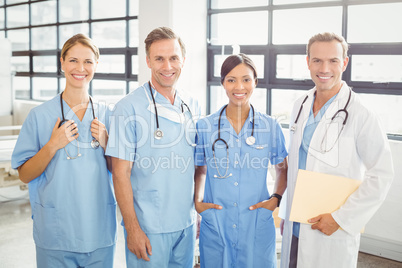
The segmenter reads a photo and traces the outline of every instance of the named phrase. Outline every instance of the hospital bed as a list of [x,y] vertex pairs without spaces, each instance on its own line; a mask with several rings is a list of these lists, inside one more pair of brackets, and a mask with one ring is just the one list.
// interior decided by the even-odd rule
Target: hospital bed
[[20,186],[21,190],[27,189],[27,185],[23,183],[19,180],[18,172],[11,168],[11,159],[12,153],[18,137],[18,135],[2,135],[2,133],[8,133],[22,129],[21,126],[1,126],[0,129],[0,187]]

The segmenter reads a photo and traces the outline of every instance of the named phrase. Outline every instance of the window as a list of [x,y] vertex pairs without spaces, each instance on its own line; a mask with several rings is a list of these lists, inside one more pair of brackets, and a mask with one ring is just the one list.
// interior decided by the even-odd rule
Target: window
[[59,61],[61,49],[65,41],[77,33],[82,33],[91,37],[99,48],[101,56],[95,78],[90,87],[90,94],[100,100],[117,100],[129,92],[134,85],[138,85],[137,79],[138,71],[138,0],[49,0],[43,1],[15,0],[0,1],[0,36],[10,39],[12,46],[12,67],[15,74],[13,81],[15,98],[21,99],[48,100],[65,88],[65,78],[60,69]]
[[228,0],[209,0],[208,11],[208,54],[208,72],[207,113],[214,112],[227,102],[224,90],[220,84],[220,67],[225,58],[233,53],[245,53],[252,58],[257,67],[259,82],[251,101],[256,109],[274,116],[286,127],[289,123],[289,118],[293,102],[314,87],[306,62],[306,44],[311,36],[319,32],[330,31],[344,36],[350,45],[349,54],[350,62],[342,77],[361,97],[378,114],[390,137],[402,139],[402,121],[398,118],[402,112],[402,19],[402,1],[386,0],[361,0],[357,1],[341,0],[259,0],[252,1]]

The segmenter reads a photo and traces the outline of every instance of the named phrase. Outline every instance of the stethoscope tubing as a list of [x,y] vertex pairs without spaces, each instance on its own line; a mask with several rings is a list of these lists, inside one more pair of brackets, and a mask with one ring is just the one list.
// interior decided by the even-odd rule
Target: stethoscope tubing
[[[345,125],[347,121],[349,113],[348,115],[348,113],[347,108],[350,102],[351,98],[351,94],[352,90],[350,88],[348,99],[343,109],[340,109],[332,116],[331,121],[341,112],[344,112],[345,114],[345,118],[343,122],[343,125]],[[309,96],[307,94],[306,96],[302,102],[295,120],[293,126],[291,127],[291,131],[294,132],[295,132],[295,126],[297,125],[298,121],[299,118],[303,108],[304,103],[305,103]]]
[[[161,139],[163,136],[163,132],[159,127],[159,121],[158,110],[157,110],[155,98],[152,92],[152,87],[150,81],[148,81],[149,88],[150,94],[151,95],[154,106],[155,115],[156,127],[157,128],[154,134],[154,138],[157,139]],[[193,118],[193,116],[191,110],[187,104],[182,100],[181,101],[181,107],[182,113],[184,113],[184,109],[183,107],[184,105],[190,114],[191,119],[193,120]],[[194,147],[197,145],[195,144],[189,144]],[[195,127],[195,122],[193,121],[193,122]],[[148,99],[149,101],[149,98]]]
[[[231,172],[228,176],[229,166],[229,162],[227,165],[226,170],[224,175],[221,175],[221,174],[218,167],[215,154],[215,145],[218,141],[222,141],[224,144],[226,148],[226,158],[229,159],[229,147],[227,142],[222,138],[221,137],[221,121],[222,115],[224,111],[227,107],[227,105],[225,105],[222,109],[219,116],[218,121],[218,137],[214,141],[212,144],[212,149],[213,157],[218,175],[214,175],[215,178],[222,179],[232,176]],[[251,136],[246,139],[246,143],[251,146],[255,143],[254,133],[255,123],[255,112],[254,107],[250,104],[251,108],[253,112],[252,125],[252,129]]]

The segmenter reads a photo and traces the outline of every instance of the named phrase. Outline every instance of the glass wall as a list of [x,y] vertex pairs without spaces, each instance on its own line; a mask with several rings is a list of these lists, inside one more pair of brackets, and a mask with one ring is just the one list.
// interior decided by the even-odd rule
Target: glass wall
[[101,55],[96,74],[90,88],[90,94],[98,99],[117,100],[129,92],[133,85],[137,84],[138,70],[138,0],[64,0],[26,1],[9,0],[0,2],[0,37],[6,37],[12,41],[12,70],[15,75],[13,80],[14,96],[19,99],[47,100],[63,90],[65,85],[65,80],[60,68],[60,51],[65,41],[77,33],[82,33],[91,37],[99,48]]
[[390,137],[402,138],[402,102],[402,15],[402,1],[388,0],[381,1],[371,0],[299,0],[259,0],[251,1],[229,0],[209,0],[208,13],[208,90],[207,95],[209,99],[208,113],[214,112],[228,101],[220,82],[220,67],[225,58],[232,53],[247,53],[255,62],[258,73],[258,87],[252,100],[255,107],[277,118],[285,128],[289,125],[289,118],[293,102],[314,86],[306,62],[306,44],[312,35],[324,31],[337,33],[345,37],[350,46],[349,54],[350,62],[342,77],[378,115]]

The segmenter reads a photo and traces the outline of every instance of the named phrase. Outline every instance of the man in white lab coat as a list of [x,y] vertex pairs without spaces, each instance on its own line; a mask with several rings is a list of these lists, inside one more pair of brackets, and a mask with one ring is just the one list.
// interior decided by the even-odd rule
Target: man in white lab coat
[[[330,33],[323,33],[312,36],[307,47],[307,62],[315,87],[295,102],[291,117],[288,182],[281,207],[280,216],[284,218],[281,260],[281,267],[320,267],[330,268],[356,267],[360,240],[360,232],[385,199],[393,178],[393,168],[389,143],[376,115],[361,103],[359,98],[341,78],[347,66],[349,59],[347,55],[348,46],[343,37]],[[362,180],[360,187],[350,196],[342,207],[333,213],[318,215],[310,220],[311,224],[301,224],[288,221],[297,177],[298,169],[302,169]]]

